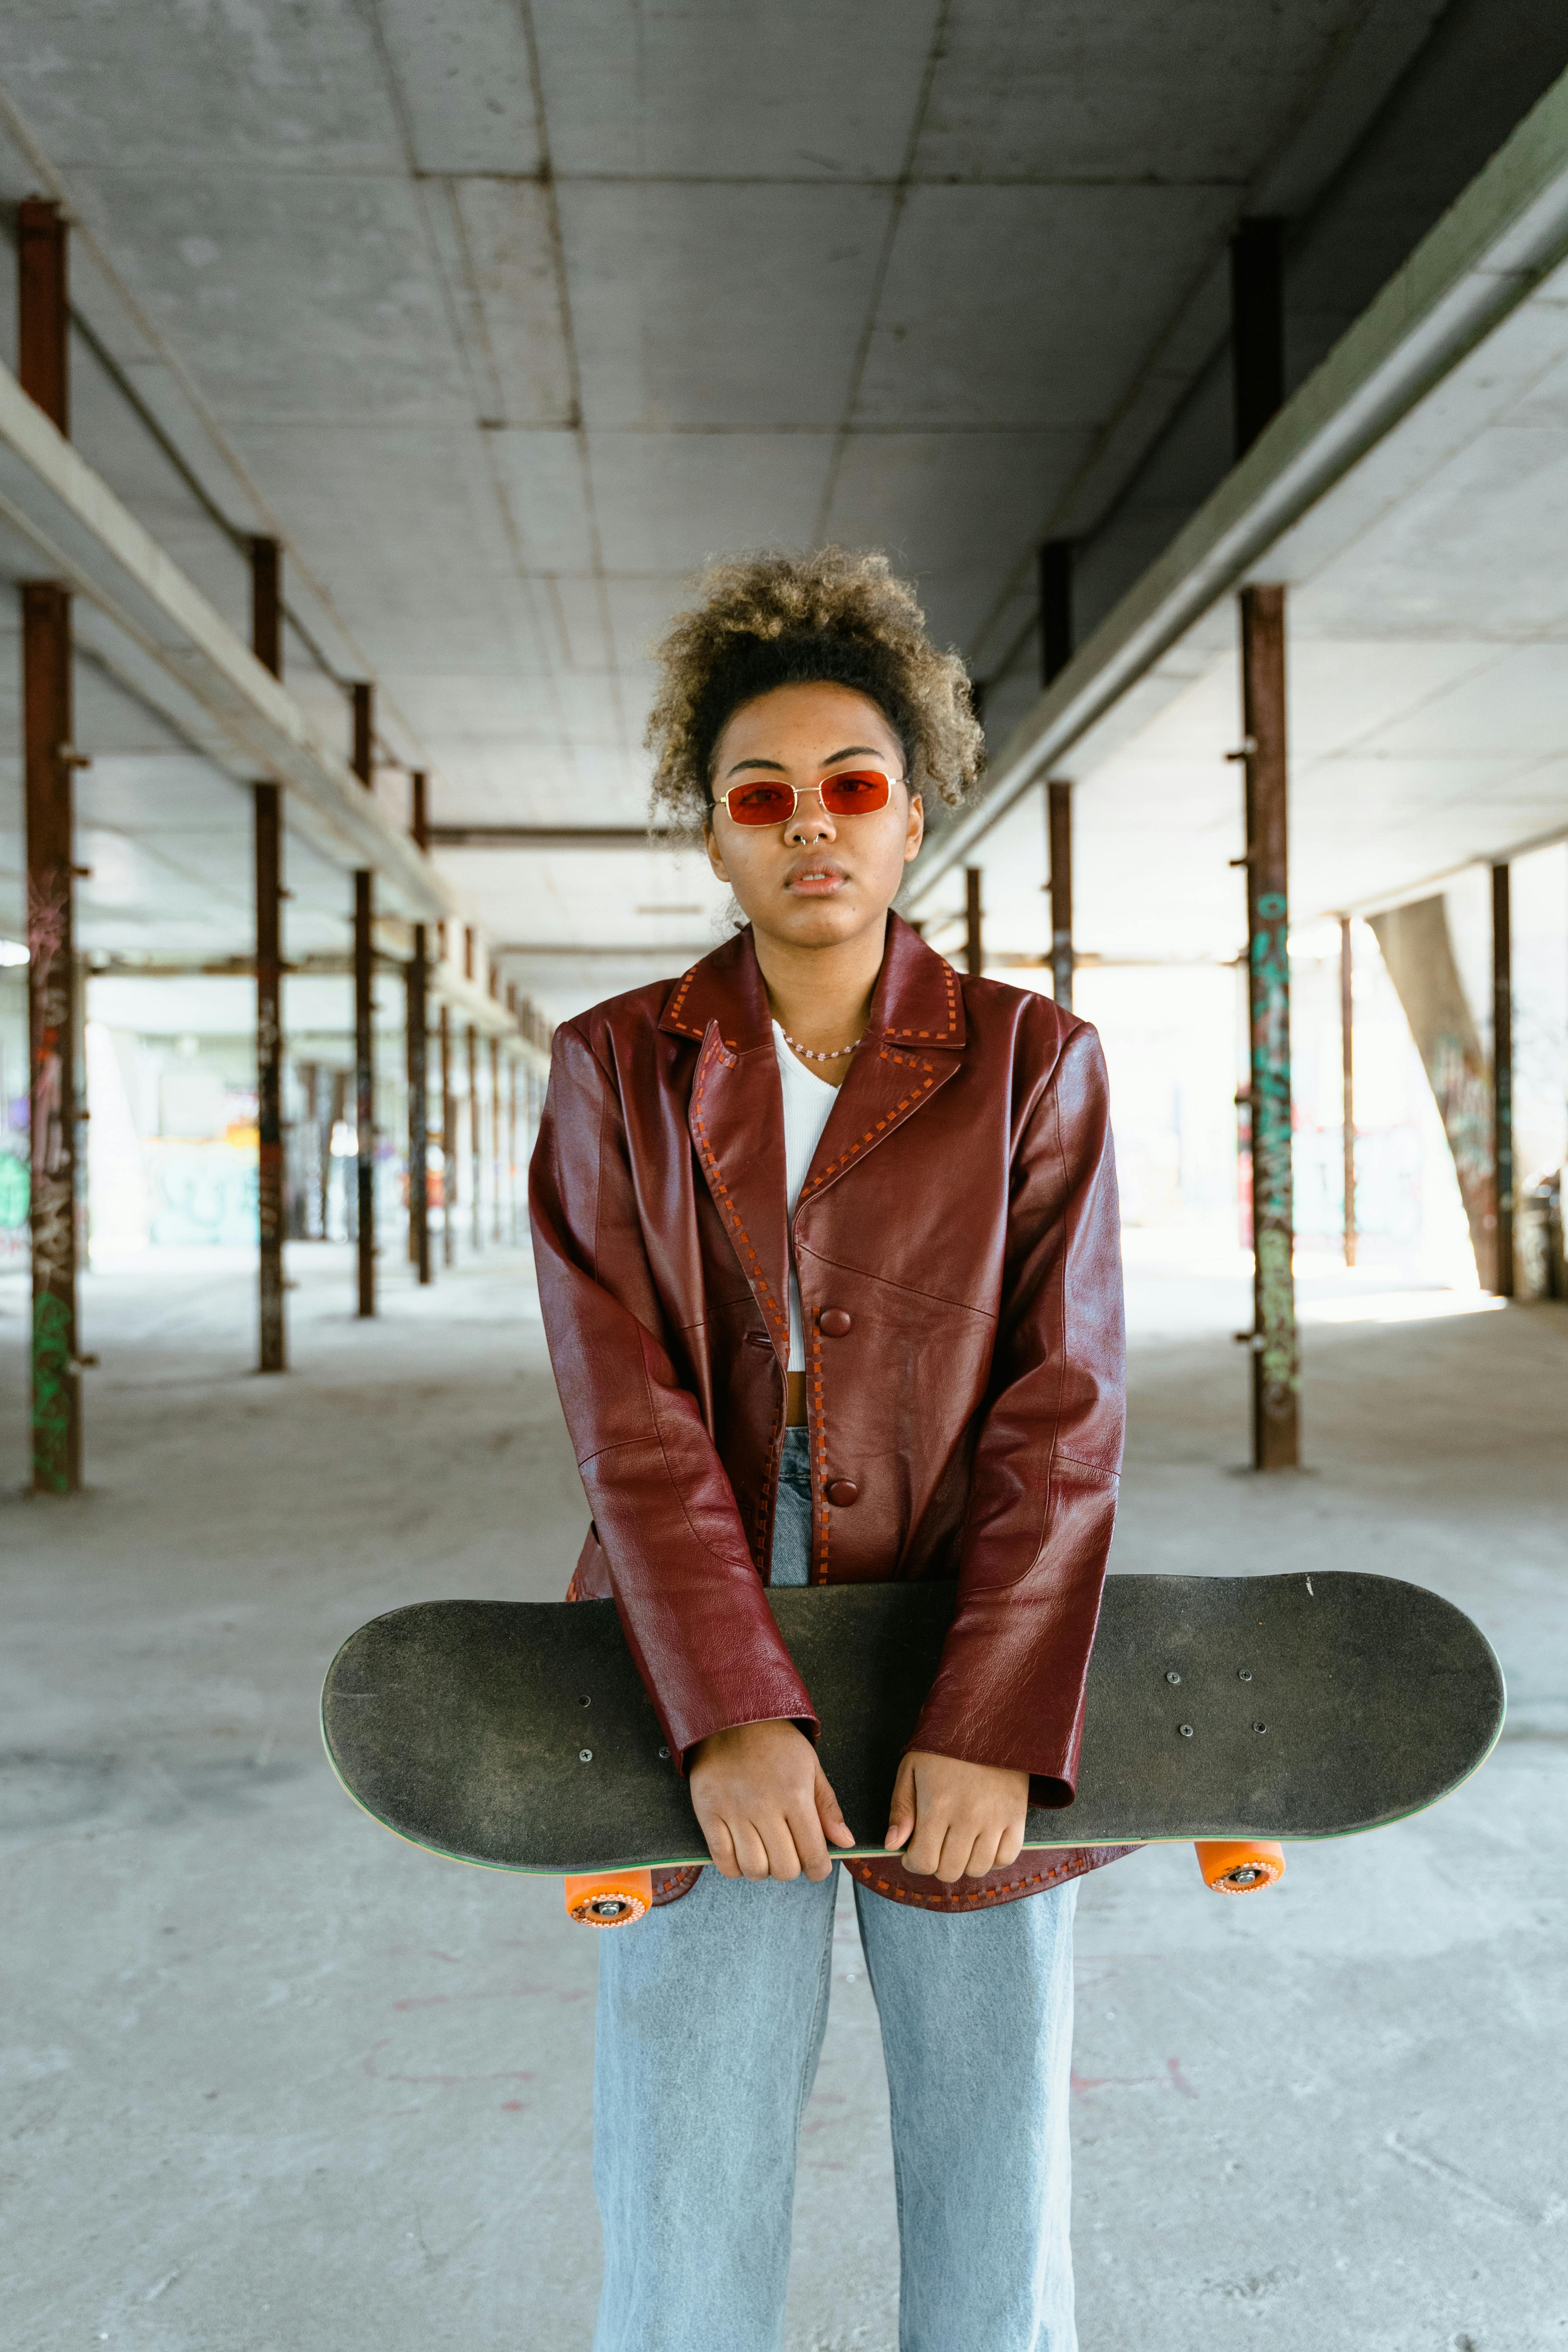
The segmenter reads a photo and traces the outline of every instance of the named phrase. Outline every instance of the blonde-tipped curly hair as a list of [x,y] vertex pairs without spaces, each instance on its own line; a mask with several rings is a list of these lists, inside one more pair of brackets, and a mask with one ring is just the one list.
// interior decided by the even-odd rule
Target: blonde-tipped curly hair
[[933,791],[950,805],[963,801],[977,781],[984,761],[984,734],[974,716],[969,678],[957,654],[938,652],[924,631],[924,615],[909,583],[894,576],[885,557],[829,547],[806,556],[770,552],[715,563],[700,576],[698,604],[679,615],[654,654],[661,673],[644,740],[657,757],[651,793],[653,810],[695,829],[709,823],[713,758],[723,726],[741,705],[784,684],[837,683],[865,694],[882,710],[902,743],[910,793]]

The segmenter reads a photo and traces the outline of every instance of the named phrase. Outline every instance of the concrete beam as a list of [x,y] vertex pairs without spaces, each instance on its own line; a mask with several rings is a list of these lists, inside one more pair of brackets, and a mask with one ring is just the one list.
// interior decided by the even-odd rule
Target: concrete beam
[[1013,732],[994,764],[994,781],[979,804],[927,843],[909,899],[917,910],[951,869],[972,862],[975,845],[1028,790],[1070,752],[1218,601],[1264,562],[1276,542],[1496,327],[1568,253],[1568,79],[1556,82],[1173,540],[1083,645]]
[[37,554],[40,568],[67,583],[100,621],[88,635],[89,650],[238,782],[248,784],[259,775],[276,779],[287,794],[289,824],[332,863],[350,871],[369,867],[382,877],[385,903],[413,920],[441,919],[458,911],[451,886],[356,781],[347,761],[321,738],[307,715],[70,445],[5,367],[0,365],[0,516]]

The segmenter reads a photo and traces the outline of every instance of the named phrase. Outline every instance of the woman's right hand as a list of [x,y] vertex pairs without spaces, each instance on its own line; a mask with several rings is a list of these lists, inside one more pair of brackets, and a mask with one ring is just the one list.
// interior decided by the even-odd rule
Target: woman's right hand
[[803,1871],[813,1881],[826,1880],[832,1866],[826,1843],[849,1846],[855,1842],[809,1739],[789,1720],[770,1720],[742,1725],[710,1735],[693,1749],[688,1770],[692,1800],[714,1866],[727,1878],[794,1880]]

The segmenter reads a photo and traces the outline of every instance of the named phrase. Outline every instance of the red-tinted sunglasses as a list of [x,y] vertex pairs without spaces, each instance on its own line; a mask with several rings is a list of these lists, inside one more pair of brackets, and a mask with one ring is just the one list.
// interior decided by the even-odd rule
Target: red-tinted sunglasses
[[837,818],[857,815],[884,809],[890,801],[891,782],[886,772],[873,769],[836,771],[823,777],[816,786],[801,788],[767,779],[751,779],[717,796],[734,824],[743,826],[766,827],[790,823],[795,815],[802,790],[818,792],[824,810]]

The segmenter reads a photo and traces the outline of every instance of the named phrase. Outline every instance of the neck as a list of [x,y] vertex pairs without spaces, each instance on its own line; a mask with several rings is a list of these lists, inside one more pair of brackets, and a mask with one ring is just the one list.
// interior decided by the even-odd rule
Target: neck
[[753,945],[773,1017],[791,1038],[820,1050],[850,1044],[863,1033],[885,953],[888,919],[886,914],[853,938],[821,946],[804,946],[753,931]]

